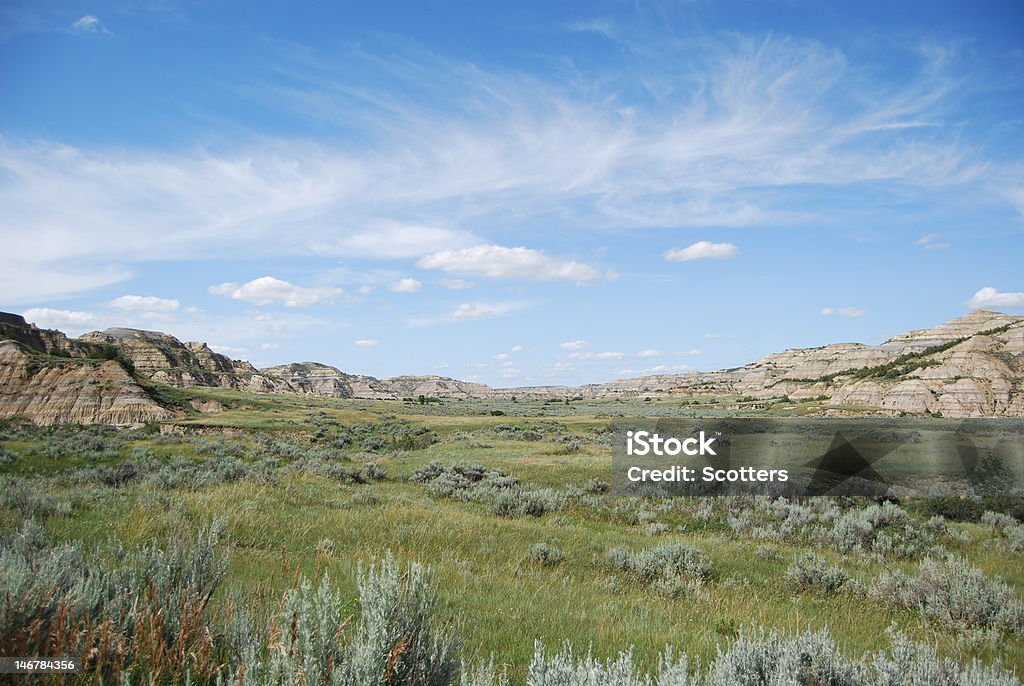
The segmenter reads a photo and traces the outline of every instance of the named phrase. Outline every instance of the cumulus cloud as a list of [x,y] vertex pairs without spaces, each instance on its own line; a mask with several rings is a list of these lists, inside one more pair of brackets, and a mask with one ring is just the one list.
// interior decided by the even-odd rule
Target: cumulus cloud
[[542,251],[523,247],[512,248],[496,245],[479,245],[470,248],[439,251],[421,258],[417,264],[422,268],[480,275],[491,278],[521,278],[541,281],[562,280],[585,282],[600,278],[601,273],[594,267],[573,261],[564,261],[551,258]]
[[520,352],[524,350],[525,348],[523,345],[519,344],[515,345],[513,345],[511,349],[512,352]]
[[669,261],[682,262],[705,259],[729,259],[735,257],[738,251],[738,247],[730,243],[714,243],[707,241],[699,241],[685,248],[668,250],[663,257]]
[[331,303],[342,294],[341,289],[330,287],[301,287],[270,276],[264,276],[242,284],[230,282],[212,286],[208,289],[211,294],[226,296],[236,300],[244,301],[257,305],[281,304],[287,307],[298,307],[303,308],[322,303]]
[[76,31],[87,33],[95,33],[108,35],[112,35],[111,33],[95,15],[85,15],[71,23],[71,28]]
[[939,241],[940,236],[936,233],[930,233],[921,237],[915,244],[930,250],[940,250],[950,248],[950,243]]
[[503,315],[519,309],[523,306],[521,303],[462,303],[450,315],[451,319],[456,320],[465,320],[489,318]]
[[1001,292],[992,287],[984,287],[979,290],[967,301],[967,305],[973,309],[986,308],[1008,308],[1013,309],[1024,308],[1024,292]]
[[175,299],[165,299],[153,296],[125,295],[114,299],[109,304],[110,306],[121,310],[133,312],[168,313],[180,310],[180,302]]
[[662,355],[661,351],[654,349],[645,349],[647,350],[642,350],[636,353],[636,357],[641,358],[656,358]]
[[845,307],[839,308],[825,307],[820,312],[821,315],[826,316],[838,316],[852,318],[864,316],[867,313],[865,309],[857,307]]
[[52,328],[71,327],[78,329],[92,325],[97,321],[97,317],[92,313],[88,312],[45,308],[31,308],[24,311],[23,315],[27,322],[34,323],[41,328]]
[[560,348],[564,350],[575,351],[582,350],[588,347],[588,342],[583,339],[579,340],[564,342],[560,344]]
[[277,342],[265,342],[260,344],[260,350],[277,350],[281,348],[281,344]]
[[414,278],[407,277],[400,279],[389,286],[389,290],[400,293],[415,293],[421,290],[422,286],[422,283]]
[[368,348],[377,346],[381,342],[377,339],[359,339],[354,341],[354,345],[358,347]]
[[494,359],[499,360],[507,360],[511,357],[510,354],[506,353],[501,353],[494,355]]

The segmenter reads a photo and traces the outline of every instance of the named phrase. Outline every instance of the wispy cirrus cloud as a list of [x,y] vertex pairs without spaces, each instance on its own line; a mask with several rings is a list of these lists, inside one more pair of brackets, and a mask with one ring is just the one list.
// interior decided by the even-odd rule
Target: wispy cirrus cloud
[[858,307],[840,307],[842,308],[825,307],[820,310],[820,314],[823,316],[837,316],[851,318],[862,317],[868,313],[865,309]]
[[491,303],[485,303],[477,302],[475,303],[464,303],[457,306],[450,314],[450,319],[456,321],[489,318],[500,316],[522,309],[525,305],[517,302]]
[[[813,41],[782,37],[709,37],[643,42],[618,35],[611,27],[608,35],[633,50],[633,58],[609,71],[575,79],[495,71],[408,49],[386,59],[355,50],[344,71],[336,59],[282,55],[280,68],[249,95],[265,107],[295,107],[294,115],[316,117],[325,127],[343,120],[357,142],[340,145],[282,138],[239,143],[220,150],[201,148],[168,151],[72,147],[59,142],[0,139],[0,203],[5,209],[1,233],[8,250],[0,258],[0,289],[17,303],[31,298],[17,285],[59,273],[48,292],[69,294],[126,278],[134,263],[153,260],[322,254],[403,260],[442,253],[434,268],[466,267],[466,273],[588,281],[601,277],[599,268],[549,255],[531,275],[527,267],[504,269],[486,259],[515,249],[487,243],[489,231],[513,219],[519,224],[548,226],[553,217],[564,231],[618,228],[769,225],[783,221],[807,224],[821,218],[805,201],[814,190],[873,185],[880,195],[908,187],[941,204],[945,187],[971,184],[988,193],[978,175],[1002,179],[990,202],[1012,202],[1020,175],[1004,170],[1001,176],[945,123],[960,83],[948,54],[917,54],[919,66],[898,88],[886,87],[840,52]],[[627,106],[624,93],[639,84],[649,91],[651,107]]]
[[949,243],[939,240],[940,236],[936,233],[930,233],[923,236],[918,240],[916,241],[916,245],[922,246],[924,249],[931,250],[942,250],[951,247]]

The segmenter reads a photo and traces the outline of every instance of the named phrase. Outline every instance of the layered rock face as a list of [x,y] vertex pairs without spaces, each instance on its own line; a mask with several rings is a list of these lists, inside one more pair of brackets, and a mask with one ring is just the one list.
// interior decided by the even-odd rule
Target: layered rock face
[[672,394],[712,394],[735,393],[761,399],[789,397],[795,400],[825,397],[829,404],[880,409],[891,414],[927,412],[951,417],[1024,416],[1024,318],[985,311],[977,311],[938,326],[898,335],[877,346],[850,343],[836,344],[810,349],[794,349],[775,354],[737,369],[703,373],[653,376],[583,387],[588,396],[622,395],[647,393]]
[[43,355],[14,340],[0,340],[0,418],[22,417],[41,425],[67,423],[129,425],[170,418],[173,414],[155,402],[117,361],[85,358],[62,358]]
[[123,328],[111,328],[104,331],[84,334],[78,341],[115,346],[133,365],[137,374],[158,382],[179,387],[208,386],[230,388],[237,390],[259,392],[286,392],[294,390],[289,384],[276,377],[260,372],[247,362],[232,360],[212,350],[204,343],[183,343],[176,338],[165,333]]
[[301,362],[261,369],[262,373],[281,379],[298,392],[327,397],[390,400],[400,400],[406,398],[416,398],[421,395],[434,398],[479,398],[500,396],[501,392],[487,386],[439,376],[405,376],[380,379],[370,376],[348,374],[334,367],[314,362]]
[[396,400],[395,395],[385,383],[373,377],[347,374],[332,366],[314,362],[301,362],[261,369],[261,373],[276,378],[289,385],[296,392],[327,397]]
[[[434,398],[592,398],[652,395],[743,395],[755,398],[825,399],[828,404],[891,413],[931,413],[951,417],[1024,416],[1024,318],[978,310],[942,325],[898,335],[877,346],[849,343],[783,351],[736,369],[639,377],[573,388],[564,386],[499,388],[437,376],[402,376],[383,379],[347,373],[322,363],[302,362],[258,370],[246,361],[231,360],[201,343],[184,343],[164,333],[117,328],[69,339],[58,331],[39,330],[18,316],[0,313],[0,340],[6,339],[2,368],[4,391],[0,417],[26,413],[43,421],[101,421],[133,423],[167,415],[117,362],[97,362],[113,350],[132,363],[136,375],[177,387],[212,386],[255,392],[287,392],[339,398],[394,400],[424,396]],[[39,355],[61,359],[40,366]],[[60,389],[47,395],[45,388]]]

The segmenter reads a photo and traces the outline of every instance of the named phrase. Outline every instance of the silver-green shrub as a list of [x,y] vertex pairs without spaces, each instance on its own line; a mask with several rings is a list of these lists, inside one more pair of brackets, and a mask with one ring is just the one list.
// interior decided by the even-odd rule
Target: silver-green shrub
[[568,645],[556,654],[548,654],[543,644],[538,642],[528,671],[527,686],[1020,686],[1020,682],[1013,673],[996,664],[985,666],[976,660],[963,668],[951,660],[940,660],[933,647],[911,642],[900,634],[891,632],[889,650],[854,659],[844,656],[826,630],[785,637],[775,633],[742,632],[735,642],[724,650],[705,668],[689,664],[685,656],[666,650],[659,659],[657,671],[652,674],[639,671],[629,650],[607,660],[595,659],[592,654],[578,655]]
[[621,548],[615,548],[608,551],[607,558],[613,568],[627,573],[637,581],[660,591],[675,595],[691,587],[701,585],[710,577],[711,564],[706,555],[697,549],[682,543],[665,543],[658,546],[634,552]]
[[951,557],[945,560],[927,559],[922,562],[916,575],[911,576],[898,571],[884,574],[869,588],[871,597],[897,607],[916,610],[924,617],[946,626],[953,626],[965,630],[989,630],[1011,633],[1021,633],[1024,629],[1024,604],[1016,593],[1001,579],[989,577],[960,557]]
[[565,559],[565,555],[563,551],[557,547],[543,542],[539,542],[531,545],[527,553],[527,559],[545,566],[553,566],[559,564]]
[[851,577],[847,573],[837,566],[830,566],[822,556],[811,553],[799,557],[787,570],[785,577],[800,590],[814,590],[830,595],[853,586]]

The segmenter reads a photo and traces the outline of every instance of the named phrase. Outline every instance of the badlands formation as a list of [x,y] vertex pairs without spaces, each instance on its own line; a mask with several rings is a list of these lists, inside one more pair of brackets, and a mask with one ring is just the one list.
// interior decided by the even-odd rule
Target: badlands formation
[[980,310],[932,328],[900,334],[879,345],[846,343],[783,351],[736,369],[650,376],[575,387],[556,386],[499,388],[437,376],[374,377],[348,374],[332,366],[311,361],[259,369],[215,352],[204,343],[184,343],[168,334],[117,327],[71,339],[59,331],[40,329],[15,314],[0,313],[0,419],[20,417],[41,424],[68,422],[128,425],[179,417],[182,408],[169,405],[159,390],[161,384],[178,388],[219,387],[258,393],[307,394],[326,397],[395,400],[407,398],[588,398],[655,396],[736,395],[756,401],[816,399],[838,411],[927,414],[949,417],[1024,417],[1024,318]]

